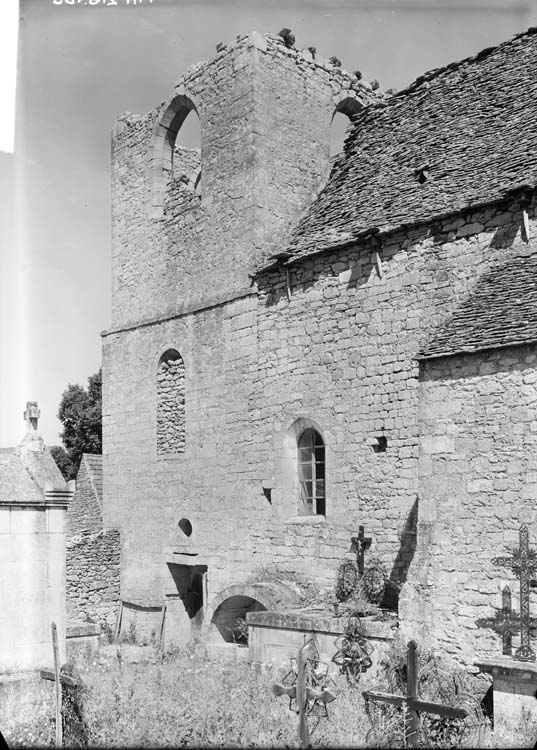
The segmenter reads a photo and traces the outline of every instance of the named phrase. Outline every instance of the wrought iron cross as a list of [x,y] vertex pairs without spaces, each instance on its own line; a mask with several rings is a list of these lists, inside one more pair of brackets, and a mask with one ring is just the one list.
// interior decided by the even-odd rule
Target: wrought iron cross
[[529,591],[531,576],[537,572],[537,552],[529,547],[529,535],[527,526],[523,524],[520,528],[519,537],[519,549],[513,551],[512,557],[498,557],[491,560],[494,565],[511,568],[520,581],[520,622],[521,644],[514,654],[514,659],[521,661],[536,661],[536,656],[530,645],[530,629],[532,625],[529,609]]
[[413,641],[409,641],[407,652],[407,695],[405,696],[369,691],[364,691],[362,694],[366,701],[366,705],[369,700],[387,703],[404,708],[407,714],[408,720],[408,734],[406,738],[407,747],[418,747],[418,741],[419,713],[430,713],[451,718],[464,718],[468,715],[466,710],[419,699],[417,692],[418,675],[417,670],[417,644]]
[[[502,654],[512,656],[512,635],[520,633],[521,623],[520,613],[512,609],[511,587],[505,586],[502,592],[502,608],[496,612],[495,617],[483,618],[478,619],[476,623],[478,627],[483,627],[490,628],[502,636]],[[530,617],[530,627],[533,628],[537,627],[537,618]]]
[[[304,748],[310,747],[310,733],[307,718],[309,714],[322,718],[328,717],[327,705],[336,699],[336,695],[327,687],[329,681],[328,666],[319,661],[319,654],[315,634],[298,650],[296,659],[291,659],[291,670],[284,677],[282,683],[276,683],[272,685],[273,693],[277,696],[286,695],[290,698],[289,709],[297,711],[299,720],[298,725],[299,747]],[[320,713],[315,709],[321,709]]]
[[351,537],[351,552],[355,552],[356,554],[357,565],[360,577],[364,572],[364,559],[365,553],[370,546],[373,538],[364,536],[364,526],[360,524],[358,536]]

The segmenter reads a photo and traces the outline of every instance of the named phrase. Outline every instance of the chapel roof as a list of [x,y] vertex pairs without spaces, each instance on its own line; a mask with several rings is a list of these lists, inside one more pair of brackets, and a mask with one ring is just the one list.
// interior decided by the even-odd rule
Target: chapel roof
[[52,456],[47,448],[39,452],[18,448],[3,451],[0,455],[0,503],[21,504],[33,503],[44,500],[47,488],[65,488],[66,484]]
[[501,201],[510,192],[524,185],[534,187],[537,183],[537,75],[537,28],[533,28],[497,46],[484,50],[477,55],[424,74],[406,89],[381,102],[365,107],[353,117],[353,127],[345,143],[344,153],[336,160],[328,182],[298,224],[291,237],[287,253],[277,256],[289,263],[310,255],[353,242],[368,234],[391,231],[401,227],[423,223],[476,206]]
[[65,493],[67,489],[65,481],[54,459],[37,431],[37,422],[40,415],[37,402],[27,402],[24,416],[27,428],[26,433],[18,446],[0,449],[0,504],[28,504],[43,503],[50,492]]
[[100,508],[102,508],[103,486],[103,479],[102,454],[92,454],[84,453],[82,457],[81,466],[85,466],[97,499]]
[[528,344],[537,341],[537,255],[520,254],[494,267],[480,277],[471,293],[435,333],[431,339],[417,355],[417,359],[423,360],[509,346]]

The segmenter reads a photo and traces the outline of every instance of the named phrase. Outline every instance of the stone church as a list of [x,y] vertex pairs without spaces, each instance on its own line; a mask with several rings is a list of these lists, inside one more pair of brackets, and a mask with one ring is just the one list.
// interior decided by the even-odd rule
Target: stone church
[[[309,49],[299,51],[288,38],[254,33],[217,47],[216,56],[183,74],[165,104],[144,115],[121,115],[113,131],[113,278],[111,327],[103,335],[104,526],[121,529],[121,599],[150,612],[167,602],[168,630],[179,643],[209,631],[219,610],[232,600],[237,610],[274,605],[278,575],[298,574],[329,590],[359,525],[363,525],[399,593],[400,627],[417,638],[427,637],[462,661],[502,650],[499,637],[475,624],[500,606],[502,585],[517,583],[491,559],[517,543],[520,523],[528,523],[531,541],[537,543],[537,275],[535,190],[537,183],[536,79],[537,29],[531,29],[509,41],[421,76],[405,90],[388,94]],[[331,164],[329,150],[331,120],[340,111],[351,121],[343,153]],[[201,150],[183,148],[177,134],[189,112],[200,118]]]

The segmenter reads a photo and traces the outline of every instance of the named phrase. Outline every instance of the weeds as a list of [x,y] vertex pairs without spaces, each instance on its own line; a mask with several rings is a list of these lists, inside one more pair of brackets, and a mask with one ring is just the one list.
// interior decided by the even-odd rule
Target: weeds
[[[269,668],[259,672],[244,664],[225,664],[208,661],[204,657],[182,650],[141,663],[121,661],[109,651],[78,664],[73,674],[81,686],[71,709],[70,723],[66,720],[66,744],[71,747],[87,744],[91,747],[298,747],[297,715],[289,709],[289,700],[272,696],[272,684],[281,680],[283,671]],[[329,719],[309,718],[312,747],[396,747],[404,745],[404,728],[401,712],[386,712],[377,717],[373,734],[360,689],[353,688],[339,675],[334,688],[338,699],[329,705]],[[3,699],[0,726],[10,747],[52,747],[54,740],[54,692],[52,683],[37,683],[37,694],[32,703],[15,705]],[[457,705],[456,695],[464,702],[464,689],[457,692],[458,677],[448,676],[441,665],[421,661],[429,665],[420,684],[420,695],[427,700],[437,699]],[[444,747],[468,743],[470,736],[433,723],[424,728],[426,747]],[[402,691],[405,678],[401,655],[396,647],[391,655],[389,691]],[[483,747],[483,738],[480,734],[479,745]]]

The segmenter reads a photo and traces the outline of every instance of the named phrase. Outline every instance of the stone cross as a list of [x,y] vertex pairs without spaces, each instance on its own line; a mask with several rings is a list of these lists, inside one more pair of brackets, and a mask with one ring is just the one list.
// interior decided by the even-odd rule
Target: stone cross
[[520,622],[521,644],[514,654],[514,659],[521,661],[536,661],[536,656],[530,645],[530,629],[532,625],[529,609],[529,591],[531,576],[537,572],[537,554],[535,550],[529,548],[529,535],[527,527],[524,523],[520,528],[519,537],[519,549],[514,551],[512,557],[497,557],[492,560],[492,564],[512,569],[520,581]]
[[366,705],[369,700],[387,703],[404,708],[407,720],[404,725],[408,727],[406,742],[406,747],[418,747],[418,741],[419,713],[430,713],[451,718],[464,718],[468,715],[466,710],[432,702],[420,700],[417,694],[418,675],[417,670],[417,644],[410,640],[407,651],[407,696],[396,695],[364,690],[362,694],[366,701]]
[[27,434],[37,434],[38,424],[38,420],[40,416],[40,411],[38,408],[38,403],[35,401],[28,401],[26,405],[26,409],[23,415],[26,422],[26,430]]
[[365,552],[370,546],[373,538],[364,536],[364,526],[360,524],[358,536],[351,537],[351,552],[355,552],[356,554],[357,565],[360,577],[364,574],[364,560]]

